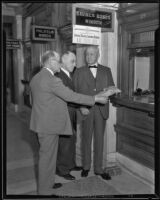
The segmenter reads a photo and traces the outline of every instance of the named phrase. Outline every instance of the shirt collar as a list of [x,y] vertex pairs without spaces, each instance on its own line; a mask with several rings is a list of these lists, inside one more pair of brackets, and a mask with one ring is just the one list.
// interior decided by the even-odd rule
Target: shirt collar
[[98,65],[97,61],[95,64],[89,65],[87,66],[98,66]]
[[61,69],[69,78],[70,76],[70,74],[66,69],[62,68]]
[[53,71],[50,69],[46,67],[43,68],[47,69],[52,75],[54,75]]

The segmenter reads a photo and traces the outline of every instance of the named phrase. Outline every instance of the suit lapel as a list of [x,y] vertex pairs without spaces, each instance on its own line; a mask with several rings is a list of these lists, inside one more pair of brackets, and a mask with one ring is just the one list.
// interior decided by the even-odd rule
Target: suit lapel
[[62,81],[64,84],[65,85],[72,89],[73,89],[73,84],[72,79],[68,77],[66,73],[61,70],[59,74],[58,73],[58,77],[62,79]]
[[96,80],[96,85],[97,91],[102,90],[102,88],[105,82],[106,84],[107,81],[106,72],[105,74],[103,69],[99,64],[98,66]]
[[60,72],[64,78],[67,82],[72,83],[72,82],[71,78],[68,77],[66,73],[61,70]]
[[85,73],[86,71],[85,75],[85,79],[88,85],[90,86],[90,85],[95,83],[95,78],[94,78],[92,73],[88,67],[86,67],[86,69]]

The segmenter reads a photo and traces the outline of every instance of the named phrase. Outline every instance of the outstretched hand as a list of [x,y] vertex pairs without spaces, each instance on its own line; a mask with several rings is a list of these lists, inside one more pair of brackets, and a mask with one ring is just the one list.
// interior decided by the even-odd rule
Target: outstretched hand
[[96,95],[95,96],[95,101],[102,104],[106,104],[108,101],[109,96],[113,96],[111,95],[119,93],[121,92],[121,90],[114,86],[111,86],[107,88],[102,89],[104,90],[100,92]]
[[101,103],[102,104],[106,104],[108,101],[108,97],[100,93],[96,95],[95,96],[95,102]]
[[111,86],[107,88],[104,88],[102,92],[98,93],[101,94],[103,96],[104,96],[108,97],[113,95],[114,94],[120,93],[121,91],[121,90],[114,86]]

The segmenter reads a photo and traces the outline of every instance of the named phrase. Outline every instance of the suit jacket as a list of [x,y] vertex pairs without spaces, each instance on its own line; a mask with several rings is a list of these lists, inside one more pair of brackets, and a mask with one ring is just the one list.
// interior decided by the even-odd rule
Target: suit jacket
[[[110,68],[98,64],[98,66],[96,78],[94,78],[90,69],[86,66],[79,68],[77,68],[74,74],[73,79],[75,90],[76,92],[89,95],[94,95],[101,91],[103,91],[103,89],[108,87],[110,86],[114,86],[114,83]],[[101,112],[102,116],[104,119],[108,119],[109,115],[109,103],[108,103],[104,105],[100,104],[97,104]]]
[[[80,107],[77,105],[79,104],[73,104],[75,103],[68,102],[67,104],[70,118],[72,126],[74,129],[75,131],[76,129],[76,108]],[[74,91],[74,87],[72,79],[68,77],[66,73],[64,71],[60,70],[60,72],[55,74],[56,76],[57,77],[61,79],[64,85],[68,87],[72,90]]]
[[30,125],[30,129],[38,133],[43,134],[58,134],[67,135],[72,134],[71,122],[70,122],[68,110],[66,101],[71,102],[87,105],[94,105],[95,101],[93,97],[84,95],[78,94],[69,89],[68,87],[64,86],[61,80],[55,76],[52,75],[47,69],[43,68],[40,72],[33,77],[30,83],[31,90],[33,101],[31,116]]

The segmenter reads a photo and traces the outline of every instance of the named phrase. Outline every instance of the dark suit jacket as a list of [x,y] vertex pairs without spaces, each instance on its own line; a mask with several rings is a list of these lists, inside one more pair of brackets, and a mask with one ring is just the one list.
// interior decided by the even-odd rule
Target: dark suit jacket
[[[76,92],[89,95],[94,95],[101,91],[103,91],[103,89],[108,87],[110,86],[114,86],[114,83],[110,68],[98,64],[96,79],[94,78],[90,69],[86,66],[79,68],[77,68],[74,74],[73,79],[75,90]],[[109,103],[105,104],[106,105],[96,104],[98,105],[102,115],[104,119],[107,119],[109,116]]]
[[[79,104],[73,104],[75,103],[68,102],[67,104],[70,118],[71,120],[72,127],[73,127],[75,131],[76,129],[76,108],[80,107],[77,105]],[[68,77],[66,73],[61,70],[60,71],[60,72],[55,74],[56,76],[57,77],[61,79],[64,85],[68,87],[72,90],[74,91],[74,87],[72,79]]]
[[78,94],[69,89],[68,87],[64,86],[61,80],[55,76],[52,75],[47,69],[43,68],[40,72],[33,77],[30,83],[31,90],[33,101],[31,116],[30,125],[30,129],[38,133],[45,134],[60,134],[65,135],[72,134],[72,130],[66,101],[86,105],[94,105],[95,101],[93,97],[84,95]]

